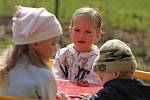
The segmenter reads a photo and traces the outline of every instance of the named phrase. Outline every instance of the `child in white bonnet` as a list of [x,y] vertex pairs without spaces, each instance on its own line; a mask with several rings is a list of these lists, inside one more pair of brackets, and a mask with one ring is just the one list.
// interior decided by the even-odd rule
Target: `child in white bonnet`
[[19,6],[17,8],[17,12],[16,16],[13,17],[13,24],[12,28],[13,34],[13,40],[14,44],[12,47],[12,49],[5,58],[6,58],[5,64],[0,68],[0,78],[1,82],[5,83],[5,85],[1,86],[2,95],[21,97],[31,98],[36,99],[51,100],[55,100],[56,98],[57,91],[56,84],[53,74],[49,68],[48,67],[47,63],[52,53],[56,51],[56,45],[59,39],[60,35],[62,35],[62,30],[61,26],[59,22],[54,15],[55,14],[50,13],[44,8],[35,8]]

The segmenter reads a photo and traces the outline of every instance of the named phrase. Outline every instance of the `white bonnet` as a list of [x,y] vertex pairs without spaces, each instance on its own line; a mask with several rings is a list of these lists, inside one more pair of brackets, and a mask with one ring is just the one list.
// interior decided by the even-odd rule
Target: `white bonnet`
[[62,34],[62,30],[61,26],[59,22],[55,16],[54,14],[50,13],[44,8],[36,8],[26,7],[18,6],[17,9],[17,16],[13,17],[13,24],[12,28],[13,34],[13,39],[16,45],[30,44],[33,43],[38,42],[51,38],[58,36],[60,36]]

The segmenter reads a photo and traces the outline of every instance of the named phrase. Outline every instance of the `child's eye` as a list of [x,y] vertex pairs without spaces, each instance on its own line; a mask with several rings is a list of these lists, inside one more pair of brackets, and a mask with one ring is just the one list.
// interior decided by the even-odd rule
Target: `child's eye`
[[57,44],[55,43],[51,43],[51,46],[55,46]]
[[75,32],[79,32],[81,30],[77,29],[74,29]]
[[87,34],[92,33],[91,31],[86,31]]

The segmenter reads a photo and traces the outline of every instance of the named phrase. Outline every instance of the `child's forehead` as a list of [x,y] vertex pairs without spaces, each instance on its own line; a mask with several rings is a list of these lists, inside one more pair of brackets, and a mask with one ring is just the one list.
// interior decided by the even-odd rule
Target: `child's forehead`
[[82,18],[90,19],[94,19],[94,16],[93,16],[89,14],[81,14],[83,13],[75,15],[74,15],[73,19]]
[[82,15],[78,15],[74,17],[73,20],[74,23],[80,21],[78,22],[82,21],[89,22],[92,24],[96,23],[95,22],[94,18],[90,17],[91,16]]

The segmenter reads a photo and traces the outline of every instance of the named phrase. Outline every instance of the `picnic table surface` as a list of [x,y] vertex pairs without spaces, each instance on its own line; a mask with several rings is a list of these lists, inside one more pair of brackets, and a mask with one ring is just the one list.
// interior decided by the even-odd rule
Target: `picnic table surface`
[[78,82],[74,82],[67,80],[58,79],[56,82],[57,82],[58,92],[59,94],[59,92],[63,92],[69,96],[72,97],[80,97],[82,93],[83,94],[93,94],[97,92],[101,89],[103,88],[100,86],[101,85],[89,83],[89,86],[86,87],[80,86],[76,83]]

